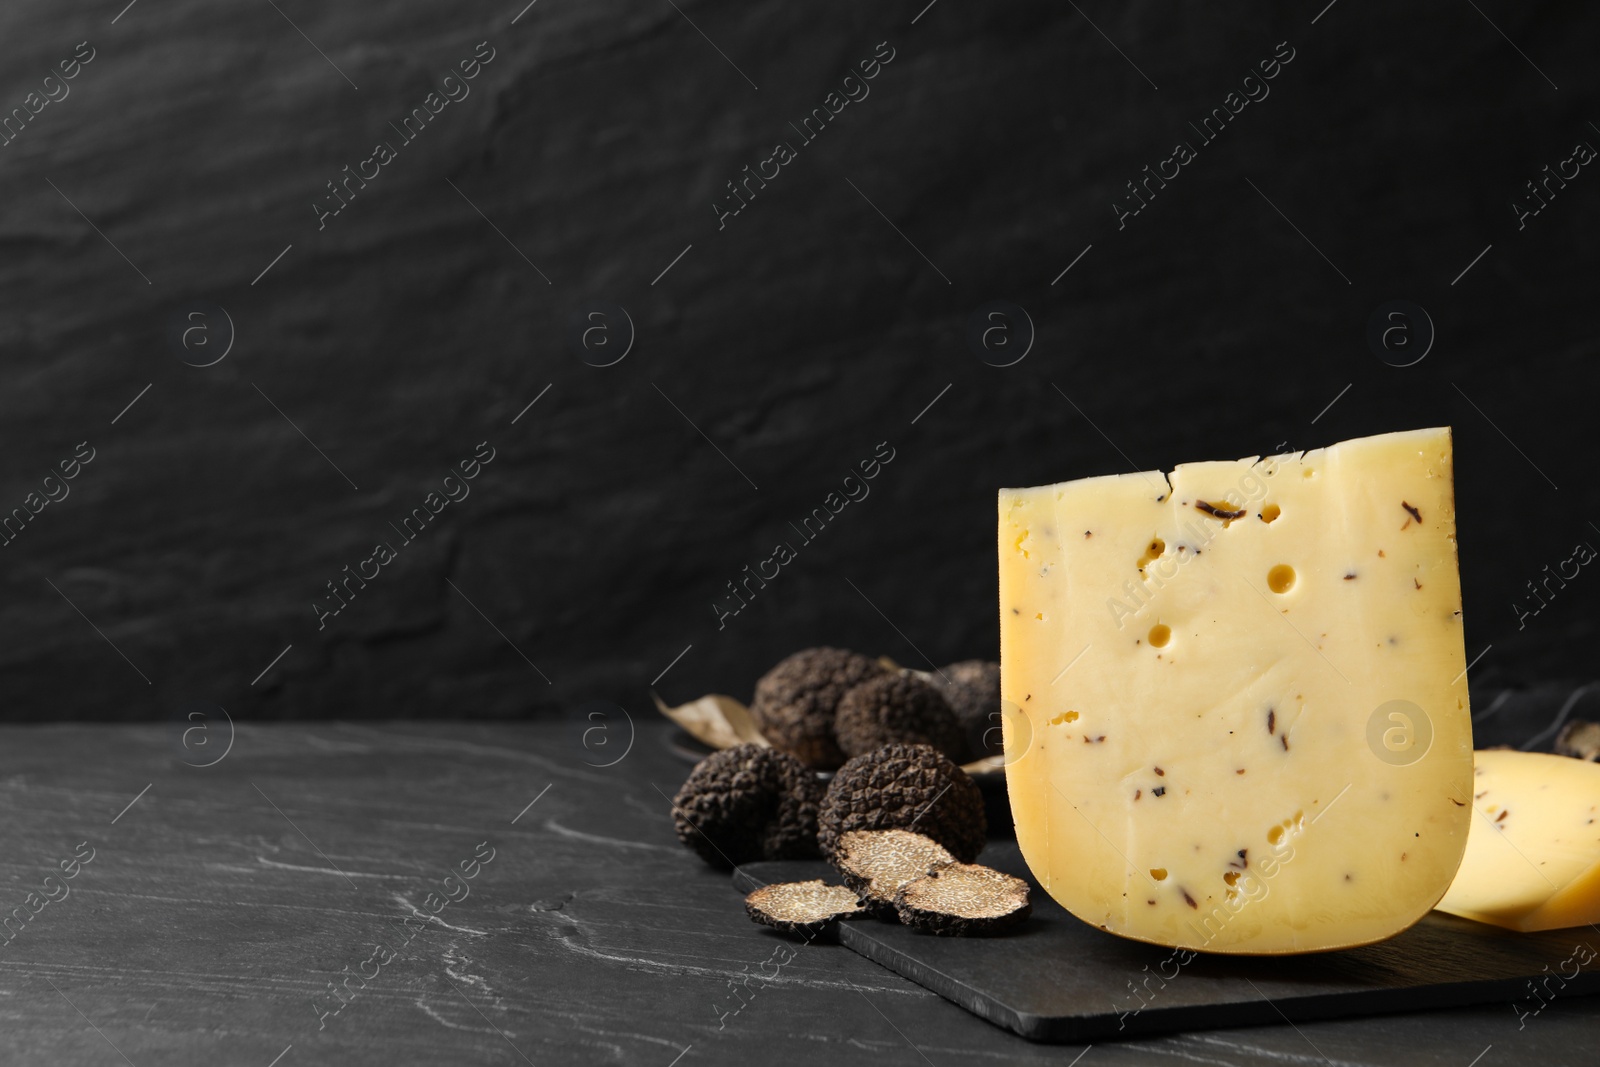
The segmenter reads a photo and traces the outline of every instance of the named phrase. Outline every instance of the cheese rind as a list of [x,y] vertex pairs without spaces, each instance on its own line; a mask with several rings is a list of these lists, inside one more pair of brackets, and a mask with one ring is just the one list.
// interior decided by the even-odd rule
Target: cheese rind
[[1472,757],[1455,542],[1451,444],[1448,428],[1351,440],[1326,449],[1269,459],[1180,465],[1170,475],[1138,473],[999,492],[1001,654],[1008,788],[1020,846],[1040,884],[1079,919],[1126,937],[1182,948],[1259,954],[1313,951],[1378,941],[1413,924],[1445,894],[1466,845]]
[[1477,752],[1472,807],[1474,812],[1464,857],[1451,887],[1437,906],[1442,911],[1520,931],[1539,931],[1600,922],[1600,764],[1545,753],[1494,750]]

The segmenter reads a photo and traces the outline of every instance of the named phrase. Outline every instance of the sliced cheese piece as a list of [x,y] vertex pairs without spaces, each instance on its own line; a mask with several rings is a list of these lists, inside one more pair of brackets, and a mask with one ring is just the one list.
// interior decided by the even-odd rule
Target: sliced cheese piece
[[1305,454],[1211,463],[999,492],[999,546],[1003,717],[1009,794],[1021,850],[1043,887],[1079,919],[1122,936],[1168,946],[1232,953],[1289,953],[1358,945],[1395,935],[1433,908],[1449,885],[1467,842],[1472,755],[1454,526],[1451,437],[1447,428],[1356,439]]
[[1475,811],[1460,869],[1438,908],[1460,916],[1521,931],[1539,931],[1600,922],[1600,765],[1562,756],[1516,751],[1477,751],[1472,807]]

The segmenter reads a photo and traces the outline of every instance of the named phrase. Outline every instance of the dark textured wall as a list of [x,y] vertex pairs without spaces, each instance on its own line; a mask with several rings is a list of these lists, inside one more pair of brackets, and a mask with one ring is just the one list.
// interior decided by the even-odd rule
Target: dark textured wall
[[[1579,3],[1213,5],[629,2],[315,4],[165,0],[68,6],[27,0],[0,14],[0,106],[24,108],[0,154],[2,508],[61,491],[5,545],[0,630],[8,718],[158,717],[195,698],[243,717],[522,716],[598,697],[641,712],[652,679],[671,700],[715,689],[742,695],[776,657],[812,642],[842,643],[917,664],[995,653],[993,503],[995,487],[1327,444],[1342,437],[1441,423],[1455,425],[1469,656],[1492,644],[1474,678],[1511,680],[1587,674],[1600,579],[1584,570],[1537,614],[1517,614],[1525,584],[1600,536],[1590,473],[1598,173],[1588,165],[1519,220],[1523,185],[1600,139],[1593,83],[1597,17]],[[894,458],[746,609],[720,623],[713,603],[885,441]],[[1403,369],[1380,360],[1366,336],[1373,311],[1395,299],[1424,307],[1437,334],[1424,360]],[[1037,336],[1020,364],[991,367],[967,343],[969,316],[994,299],[1025,307]],[[624,308],[636,335],[624,360],[604,368],[580,360],[571,320],[591,300]],[[484,443],[494,458],[410,545],[390,529]],[[325,585],[386,540],[398,556],[319,630]],[[862,61],[892,56],[809,144],[792,128]],[[1136,216],[1124,187],[1182,140],[1197,152]],[[736,216],[725,186],[781,143],[796,154]],[[335,216],[325,186],[386,141],[398,147]],[[590,339],[592,363],[620,352],[628,329],[613,306]],[[1212,144],[1188,125],[1265,84]],[[391,126],[445,89],[454,95],[410,144]],[[94,57],[67,83],[42,80],[86,40]],[[83,443],[94,455],[65,486],[43,479]],[[470,82],[441,80],[476,51],[493,57]],[[1293,52],[1268,83],[1244,83],[1260,62]]]

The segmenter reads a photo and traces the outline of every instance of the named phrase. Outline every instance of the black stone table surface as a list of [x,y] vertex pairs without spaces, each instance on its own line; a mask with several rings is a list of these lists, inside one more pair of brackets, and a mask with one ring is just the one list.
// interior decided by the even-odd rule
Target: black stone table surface
[[242,726],[16,726],[0,732],[0,772],[5,812],[0,889],[0,1064],[468,1064],[924,1063],[1121,1064],[1592,1064],[1600,1026],[1600,998],[1560,996],[1452,1010],[1202,1032],[1086,1046],[1034,1046],[835,944],[796,945],[748,922],[727,880],[676,844],[667,801],[689,769],[662,725],[580,718],[535,725],[415,723]]

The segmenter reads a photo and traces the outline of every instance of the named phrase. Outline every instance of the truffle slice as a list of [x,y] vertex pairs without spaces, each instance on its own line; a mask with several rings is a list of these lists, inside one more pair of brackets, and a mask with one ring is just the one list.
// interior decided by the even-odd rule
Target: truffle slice
[[753,921],[787,932],[800,933],[815,933],[837,920],[857,917],[866,913],[854,891],[844,886],[827,885],[819,879],[804,882],[773,884],[755,890],[746,896],[746,911]]
[[989,936],[1019,924],[1031,914],[1030,889],[1026,881],[984,866],[958,863],[935,870],[902,886],[895,896],[896,911],[902,923],[940,935],[953,936]]
[[962,758],[965,754],[966,744],[961,727],[948,703],[937,689],[914,674],[908,672],[874,677],[848,690],[839,701],[835,723],[837,743],[846,756],[856,757],[890,743],[928,744],[949,757]]
[[895,893],[904,885],[935,870],[954,864],[956,860],[944,847],[922,834],[901,830],[851,831],[842,835],[833,862],[846,885],[857,892],[869,910],[880,917],[894,918]]
[[934,677],[963,730],[971,756],[975,759],[1001,754],[1000,731],[1001,721],[1000,668],[998,663],[975,659],[944,666]]
[[818,842],[824,857],[831,860],[837,855],[840,836],[852,830],[910,829],[940,843],[959,861],[971,862],[985,845],[986,819],[982,794],[975,782],[959,767],[927,745],[891,744],[849,761],[835,775],[824,796],[818,815]]
[[837,648],[821,647],[797,652],[780,662],[758,681],[750,710],[764,736],[772,745],[797,757],[803,764],[818,769],[835,769],[846,757],[839,747],[833,730],[839,699],[852,687],[872,677],[890,673],[887,667],[866,656]]
[[792,756],[752,743],[710,754],[696,766],[673,800],[673,820],[680,840],[709,864],[726,867],[756,860],[815,858],[817,817],[823,786],[818,777]]
[[1600,723],[1577,720],[1573,720],[1565,725],[1555,740],[1554,750],[1556,754],[1593,762],[1600,761]]

